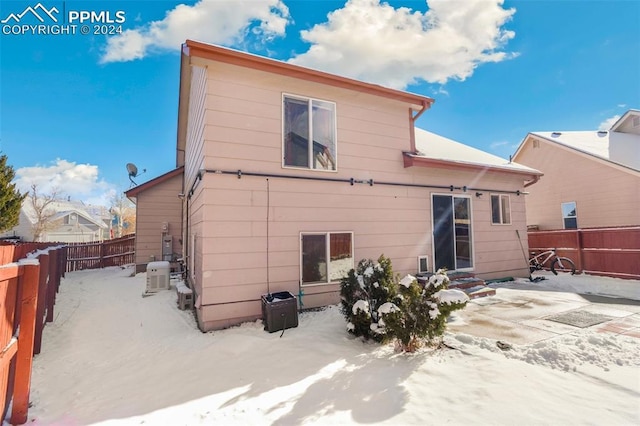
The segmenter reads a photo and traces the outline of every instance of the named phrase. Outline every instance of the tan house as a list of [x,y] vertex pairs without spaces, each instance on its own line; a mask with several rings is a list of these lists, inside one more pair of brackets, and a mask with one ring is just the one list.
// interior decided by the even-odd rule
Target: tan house
[[640,110],[629,110],[607,131],[532,132],[526,136],[514,156],[514,161],[542,171],[545,176],[540,182],[530,188],[527,198],[527,225],[543,230],[640,225]]
[[149,262],[160,261],[164,260],[174,262],[182,257],[182,202],[183,166],[173,170],[126,191],[125,195],[136,204],[136,228],[135,253],[136,272],[144,272]]
[[[182,48],[177,143],[177,170],[126,193],[137,198],[139,248],[145,228],[151,229],[144,242],[160,238],[159,222],[178,220],[174,204],[182,194],[182,254],[187,262],[189,283],[196,295],[196,313],[201,330],[218,329],[261,317],[261,295],[286,290],[297,296],[300,308],[311,308],[339,302],[339,280],[363,258],[391,257],[395,272],[403,274],[445,267],[452,271],[467,271],[484,278],[529,275],[517,237],[526,233],[524,186],[536,182],[541,173],[414,127],[415,121],[434,103],[431,98],[375,85],[217,46],[187,40]],[[149,251],[136,254],[140,263],[148,261]],[[174,219],[161,219],[158,215],[166,208]],[[150,215],[155,215],[155,223],[146,224]]]

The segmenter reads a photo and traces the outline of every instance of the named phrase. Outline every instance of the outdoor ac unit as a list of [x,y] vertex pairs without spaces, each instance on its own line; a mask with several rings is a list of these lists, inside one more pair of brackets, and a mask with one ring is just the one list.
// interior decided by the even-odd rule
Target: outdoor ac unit
[[418,273],[424,273],[428,272],[429,268],[428,263],[428,256],[426,255],[420,255],[422,256],[418,256]]
[[170,283],[170,263],[167,261],[157,261],[148,263],[147,270],[146,293],[156,292],[162,290],[169,289]]

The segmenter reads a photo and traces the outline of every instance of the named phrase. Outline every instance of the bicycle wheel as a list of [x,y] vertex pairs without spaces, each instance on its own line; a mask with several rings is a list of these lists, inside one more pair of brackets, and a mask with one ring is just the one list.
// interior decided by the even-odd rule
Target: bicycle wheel
[[575,265],[571,259],[564,257],[556,257],[553,261],[551,265],[551,270],[556,276],[559,273],[569,273],[574,276],[576,270]]

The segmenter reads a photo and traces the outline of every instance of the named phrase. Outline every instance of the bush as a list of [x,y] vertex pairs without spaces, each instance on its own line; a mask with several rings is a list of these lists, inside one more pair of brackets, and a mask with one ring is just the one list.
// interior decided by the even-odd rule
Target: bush
[[428,280],[423,288],[412,275],[405,276],[400,282],[398,294],[393,300],[379,309],[380,320],[384,325],[387,335],[397,338],[397,344],[403,351],[412,352],[419,348],[424,340],[432,344],[435,340],[443,335],[446,325],[446,321],[451,312],[463,308],[469,299],[465,293],[459,290],[447,288],[450,281],[445,271],[440,270]]
[[430,344],[444,333],[447,318],[451,312],[463,308],[469,299],[463,291],[448,289],[449,281],[445,270],[441,270],[429,278],[428,282],[423,286],[419,284],[415,277],[408,275],[398,282],[394,277],[390,259],[381,256],[376,263],[369,259],[361,260],[356,269],[352,269],[341,282],[341,310],[347,321],[347,331],[355,335],[381,342],[394,340],[402,351],[412,352],[419,348],[425,338]]
[[390,259],[381,255],[376,263],[369,259],[361,260],[356,269],[350,270],[348,276],[341,280],[341,310],[347,321],[347,331],[352,334],[377,341],[384,341],[384,333],[377,332],[375,324],[378,324],[378,308],[396,295],[396,287]]

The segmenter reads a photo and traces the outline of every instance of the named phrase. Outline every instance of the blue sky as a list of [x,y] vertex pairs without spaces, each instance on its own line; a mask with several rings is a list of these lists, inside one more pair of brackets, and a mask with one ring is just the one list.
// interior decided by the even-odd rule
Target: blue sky
[[[431,96],[437,101],[417,122],[420,127],[507,158],[529,131],[580,130],[598,129],[630,108],[640,108],[640,2],[636,1],[389,1],[368,0],[334,1],[269,0],[240,2],[209,0],[195,1],[39,1],[46,10],[58,9],[58,21],[68,23],[71,11],[108,12],[110,20],[124,16],[124,22],[112,24],[124,32],[114,35],[80,34],[80,23],[76,21],[76,34],[43,35],[24,32],[10,16],[40,3],[1,0],[0,21],[8,19],[0,35],[0,148],[17,171],[22,188],[36,182],[44,190],[54,187],[72,198],[108,204],[112,194],[130,187],[125,167],[129,161],[148,171],[137,179],[138,184],[174,168],[180,43],[189,38],[227,46],[270,57]],[[29,13],[21,18],[19,25],[40,23]],[[91,31],[102,28],[99,23],[87,22]]]

